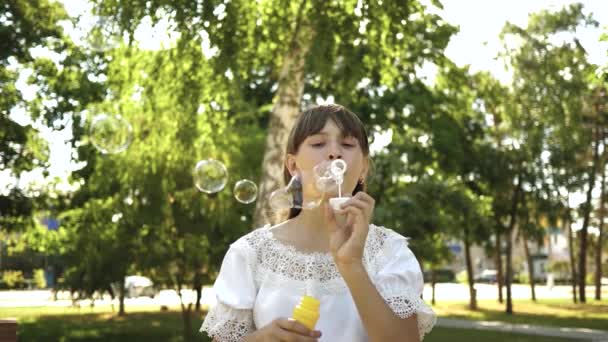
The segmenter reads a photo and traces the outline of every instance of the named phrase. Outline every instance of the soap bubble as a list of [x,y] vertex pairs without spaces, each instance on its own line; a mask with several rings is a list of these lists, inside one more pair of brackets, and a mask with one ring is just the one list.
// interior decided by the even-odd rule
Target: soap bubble
[[318,207],[321,203],[322,197],[310,199],[304,201],[303,196],[301,179],[299,175],[295,175],[291,179],[288,185],[284,188],[279,189],[272,192],[269,197],[269,203],[272,209],[279,211],[292,208],[299,209],[312,209]]
[[86,38],[89,46],[94,52],[105,52],[114,49],[120,44],[121,40],[120,30],[116,21],[104,16],[99,16]]
[[201,191],[210,194],[216,193],[222,190],[226,185],[228,178],[228,173],[224,164],[214,159],[205,159],[207,160],[202,160],[197,163],[194,170],[193,175],[195,186]]
[[[314,189],[320,193],[316,197],[309,199],[303,199],[302,175],[296,175],[292,177],[288,185],[284,188],[278,189],[271,193],[269,200],[270,207],[276,210],[281,210],[294,208],[297,209],[311,209],[319,207],[324,197],[325,193],[336,192],[340,193],[338,185],[342,184],[347,165],[345,161],[341,159],[327,160],[320,163],[312,169],[312,175],[307,171],[302,171],[304,175],[303,179],[310,179],[314,181],[314,184],[310,184],[310,190]],[[308,194],[315,191],[307,191]]]
[[127,149],[131,142],[133,137],[131,125],[119,115],[99,114],[93,118],[89,133],[91,141],[96,148],[101,152],[105,154],[110,154],[119,153]]
[[342,178],[345,172],[346,172],[347,166],[345,161],[341,159],[337,159],[332,161],[330,165],[330,169],[332,174],[335,178]]
[[346,162],[340,158],[335,160],[328,160],[320,163],[313,168],[313,174],[315,181],[315,185],[318,190],[322,192],[331,192],[336,190],[343,182],[344,173],[346,172],[347,166]]
[[252,181],[245,179],[243,179],[236,182],[233,192],[235,197],[237,201],[244,204],[248,204],[253,202],[256,200],[257,196],[258,189],[256,184]]

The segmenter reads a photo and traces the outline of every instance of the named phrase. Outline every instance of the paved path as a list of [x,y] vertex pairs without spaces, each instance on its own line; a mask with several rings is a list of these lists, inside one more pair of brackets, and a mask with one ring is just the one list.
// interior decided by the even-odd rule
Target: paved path
[[437,326],[443,327],[487,330],[507,332],[550,337],[567,338],[583,341],[608,342],[608,331],[583,328],[553,327],[533,325],[523,324],[513,324],[495,321],[478,321],[444,318],[437,318]]

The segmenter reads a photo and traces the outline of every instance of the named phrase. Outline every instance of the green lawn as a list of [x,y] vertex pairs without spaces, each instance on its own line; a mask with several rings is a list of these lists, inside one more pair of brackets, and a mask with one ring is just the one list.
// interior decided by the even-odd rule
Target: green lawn
[[569,300],[540,300],[535,303],[529,300],[523,300],[513,301],[514,315],[507,315],[504,311],[505,306],[495,301],[478,301],[479,310],[475,311],[468,310],[468,303],[462,302],[437,302],[433,308],[438,315],[442,317],[477,320],[500,321],[519,324],[532,324],[561,327],[572,327],[608,330],[608,300],[599,301],[591,300],[585,304],[574,304]]
[[[43,308],[0,308],[0,317],[13,317],[18,319],[18,341],[23,342],[36,342],[40,341],[51,342],[57,341],[66,342],[91,342],[112,341],[121,342],[134,341],[167,342],[184,342],[182,313],[176,309],[162,312],[157,308],[145,307],[127,308],[127,316],[119,317],[108,307],[99,307],[83,309],[47,307]],[[192,331],[195,338],[191,341],[211,341],[197,331],[202,321],[202,314],[194,313],[192,317]]]
[[[0,317],[16,317],[19,321],[18,334],[20,342],[58,341],[65,342],[95,342],[108,341],[125,342],[129,341],[174,342],[184,342],[182,318],[179,310],[175,308],[161,313],[157,307],[127,307],[127,317],[117,317],[110,307],[97,306],[93,308],[86,307],[81,309],[56,307],[34,308],[0,308]],[[538,305],[534,305],[516,302],[515,308],[520,310],[515,317],[510,317],[495,311],[501,308],[490,303],[480,302],[481,310],[472,314],[464,310],[464,303],[438,303],[435,309],[444,316],[474,319],[485,319],[556,325],[561,322],[568,322],[562,326],[580,326],[591,327],[608,326],[608,311],[605,304],[595,304],[569,307],[564,301],[548,302],[543,301]],[[436,327],[425,339],[425,342],[454,341],[453,342],[478,340],[483,341],[533,342],[567,342],[571,340],[520,335],[498,332]],[[204,335],[197,332],[202,320],[202,314],[196,312],[192,318],[194,341],[210,341]],[[524,313],[523,308],[532,312]],[[550,314],[545,310],[553,310]]]
[[575,342],[576,340],[537,336],[522,335],[491,331],[475,330],[448,328],[435,327],[429,335],[425,336],[424,342],[446,342],[444,341],[457,342],[483,341],[502,342]]

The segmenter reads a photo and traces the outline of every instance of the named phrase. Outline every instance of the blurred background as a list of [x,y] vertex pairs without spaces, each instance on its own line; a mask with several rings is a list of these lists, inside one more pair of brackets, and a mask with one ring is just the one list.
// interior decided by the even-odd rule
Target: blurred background
[[571,1],[559,0],[512,1],[450,0],[298,0],[94,1],[2,0],[0,14],[0,319],[16,319],[19,341],[207,341],[207,337],[197,331],[214,296],[211,288],[228,246],[240,236],[276,219],[267,202],[272,192],[282,187],[282,159],[286,136],[298,112],[314,104],[340,103],[358,114],[369,131],[374,170],[367,184],[376,202],[374,221],[406,236],[423,269],[426,281],[424,298],[441,317],[425,341],[469,341],[474,338],[501,341],[608,341],[608,246],[605,222],[608,113],[608,4],[602,0]]

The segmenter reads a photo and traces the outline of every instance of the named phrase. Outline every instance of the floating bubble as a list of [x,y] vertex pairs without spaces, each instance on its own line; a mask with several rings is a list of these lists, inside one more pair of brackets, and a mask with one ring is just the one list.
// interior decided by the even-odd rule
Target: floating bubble
[[312,209],[318,207],[322,201],[322,197],[304,200],[303,196],[301,179],[299,175],[294,175],[286,187],[273,191],[269,197],[269,203],[272,209],[279,211],[292,208],[299,209]]
[[119,115],[99,114],[93,118],[89,133],[91,141],[93,144],[101,153],[108,154],[120,153],[127,149],[131,142],[133,137],[131,125]]
[[121,31],[116,21],[106,17],[99,16],[86,38],[88,44],[91,50],[98,52],[105,52],[116,48],[120,43],[122,39],[120,33]]
[[226,185],[228,178],[228,173],[224,164],[214,159],[200,160],[196,165],[193,173],[193,177],[195,185],[200,191],[210,194],[216,193],[222,190]]
[[249,204],[255,201],[257,197],[258,188],[256,184],[252,181],[245,179],[243,179],[236,182],[233,192],[236,200],[244,204]]

